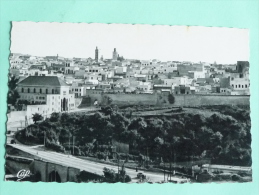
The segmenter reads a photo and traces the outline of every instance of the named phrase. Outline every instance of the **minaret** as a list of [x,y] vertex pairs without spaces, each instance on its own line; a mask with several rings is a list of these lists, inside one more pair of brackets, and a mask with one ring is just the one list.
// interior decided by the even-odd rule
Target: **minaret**
[[96,46],[95,53],[95,61],[98,62],[98,48]]
[[117,60],[118,54],[116,50],[116,48],[114,48],[113,54],[113,58],[111,59],[116,60]]

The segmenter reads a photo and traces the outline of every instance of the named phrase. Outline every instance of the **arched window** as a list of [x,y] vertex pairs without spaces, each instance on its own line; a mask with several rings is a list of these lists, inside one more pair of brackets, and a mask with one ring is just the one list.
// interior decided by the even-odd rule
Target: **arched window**
[[42,89],[40,89],[40,93],[42,93]]
[[34,88],[33,92],[36,93],[36,89]]
[[48,89],[46,89],[46,94],[48,94]]
[[30,93],[30,88],[28,88],[28,93]]
[[54,94],[54,89],[52,89],[52,94]]
[[24,92],[24,88],[22,88],[21,90],[22,94]]

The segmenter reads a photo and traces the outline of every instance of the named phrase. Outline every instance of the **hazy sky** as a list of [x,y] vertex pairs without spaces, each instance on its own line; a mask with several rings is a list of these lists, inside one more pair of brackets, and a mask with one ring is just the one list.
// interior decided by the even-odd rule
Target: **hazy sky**
[[157,59],[164,61],[171,61],[175,60],[184,61],[198,61],[224,63],[235,63],[240,60],[249,60],[249,31],[246,29],[222,28],[214,27],[200,27],[149,25],[110,24],[94,24],[74,23],[22,22],[13,22],[11,34],[11,52],[27,54],[38,56],[46,56],[57,55],[68,58],[77,57],[86,58],[90,57],[94,58],[94,54],[96,46],[99,48],[99,56],[103,55],[104,58],[112,58],[113,49],[116,48],[119,54],[129,59],[138,59],[142,60]]

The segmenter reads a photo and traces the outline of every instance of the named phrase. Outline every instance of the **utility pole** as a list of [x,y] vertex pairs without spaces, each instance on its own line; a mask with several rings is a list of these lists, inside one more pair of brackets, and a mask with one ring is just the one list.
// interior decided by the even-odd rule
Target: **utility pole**
[[[164,159],[164,182],[165,180],[165,157]],[[165,136],[166,130],[164,130],[163,139],[165,145]]]
[[119,173],[119,155],[117,153],[118,165],[118,175]]
[[74,154],[74,138],[75,138],[73,134],[73,156]]
[[122,167],[123,181],[124,184],[125,182],[125,172],[126,174],[125,169],[124,165],[125,161],[124,160]]
[[172,167],[171,163],[172,161],[172,147],[170,153],[171,151],[170,155],[171,153],[170,158],[170,181],[171,181]]
[[44,131],[44,147],[46,147],[46,144],[45,146],[46,142],[46,131]]
[[[25,128],[27,129],[28,124],[28,120],[26,115],[25,117]],[[21,123],[22,124],[22,120]],[[23,125],[21,125],[21,126],[22,126]]]
[[176,161],[175,163],[176,159],[175,148],[174,150],[174,174],[175,172],[175,165]]
[[70,134],[69,136],[69,150],[71,154],[70,142]]
[[146,162],[146,166],[148,166],[148,146],[147,148],[147,155]]
[[119,154],[117,152],[118,164],[118,183],[119,181],[119,176],[120,178],[119,171]]
[[165,180],[165,160],[164,162],[164,182]]

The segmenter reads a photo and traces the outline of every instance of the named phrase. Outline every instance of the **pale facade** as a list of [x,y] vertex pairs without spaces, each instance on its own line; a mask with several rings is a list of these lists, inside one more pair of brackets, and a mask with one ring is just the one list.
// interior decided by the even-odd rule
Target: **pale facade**
[[205,76],[206,72],[204,71],[191,71],[189,72],[193,74],[193,79],[197,80],[199,78],[205,78]]
[[35,113],[38,113],[44,115],[49,115],[54,112],[60,112],[73,110],[75,107],[75,103],[74,94],[70,92],[70,86],[65,83],[64,81],[57,77],[51,76],[47,77],[41,76],[30,76],[18,83],[17,89],[20,96],[19,100],[26,100],[30,103],[27,107],[27,115],[30,116]]
[[81,83],[78,83],[74,82],[70,88],[71,88],[72,93],[74,93],[75,97],[75,98],[79,98],[83,96],[84,96],[84,88]]
[[248,78],[231,78],[230,81],[230,85],[232,88],[231,95],[250,95],[250,82]]
[[176,85],[174,86],[181,85],[186,85],[190,82],[189,81],[188,77],[174,77],[170,79],[163,79],[165,85],[169,86]]
[[117,74],[121,74],[126,73],[127,69],[127,67],[116,67],[115,70],[116,75]]
[[236,90],[249,90],[250,84],[249,79],[247,78],[231,78],[230,81],[230,87],[231,85],[233,89]]
[[150,61],[144,60],[142,61],[141,62],[141,66],[144,67],[148,66],[152,63]]
[[145,92],[147,92],[151,91],[152,87],[152,86],[151,82],[139,82],[139,86],[138,84],[137,88]]
[[163,73],[164,74],[173,72],[177,70],[177,67],[160,67],[158,68],[157,68],[153,70],[154,72],[154,74],[162,74]]
[[97,74],[93,73],[92,74],[90,73],[85,73],[84,75],[85,83],[89,83],[89,82],[94,84],[98,84],[101,80],[102,82],[102,75],[101,74]]

